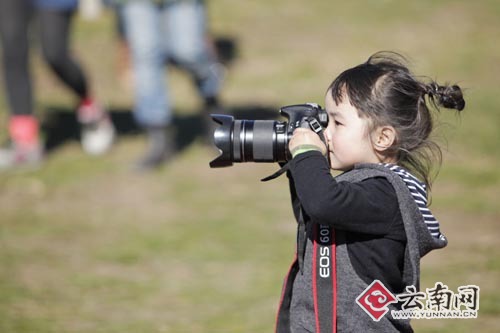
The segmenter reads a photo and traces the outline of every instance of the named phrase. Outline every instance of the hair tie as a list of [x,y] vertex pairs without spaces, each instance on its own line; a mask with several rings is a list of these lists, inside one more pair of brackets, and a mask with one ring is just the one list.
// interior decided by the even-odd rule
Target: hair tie
[[440,94],[439,87],[439,85],[434,82],[428,85],[427,86],[426,93],[431,96],[435,96]]

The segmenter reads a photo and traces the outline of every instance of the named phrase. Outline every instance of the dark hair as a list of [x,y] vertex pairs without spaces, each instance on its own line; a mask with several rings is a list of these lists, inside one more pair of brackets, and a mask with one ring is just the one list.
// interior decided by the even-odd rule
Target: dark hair
[[431,184],[430,172],[435,162],[440,166],[442,155],[440,147],[434,142],[429,137],[433,129],[433,118],[429,109],[427,100],[438,110],[440,106],[461,111],[466,105],[459,85],[438,85],[433,79],[426,83],[416,78],[409,70],[406,65],[407,61],[403,56],[392,52],[380,52],[373,55],[364,63],[343,72],[332,82],[329,88],[334,101],[339,104],[346,93],[350,102],[358,111],[360,117],[369,117],[372,129],[385,125],[391,125],[396,130],[396,140],[391,148],[397,159],[398,164],[408,169],[425,182],[429,188]]

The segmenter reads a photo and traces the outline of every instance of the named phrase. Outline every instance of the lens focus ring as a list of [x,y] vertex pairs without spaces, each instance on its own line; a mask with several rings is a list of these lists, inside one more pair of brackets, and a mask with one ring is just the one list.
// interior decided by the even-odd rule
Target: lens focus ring
[[253,134],[253,155],[254,161],[259,162],[270,162],[275,161],[274,151],[275,143],[275,130],[274,132],[275,121],[267,121],[257,120],[254,121]]

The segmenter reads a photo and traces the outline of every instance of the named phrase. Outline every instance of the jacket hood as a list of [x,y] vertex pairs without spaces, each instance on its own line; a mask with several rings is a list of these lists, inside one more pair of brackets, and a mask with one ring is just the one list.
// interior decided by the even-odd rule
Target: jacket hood
[[428,203],[426,185],[413,175],[407,170],[395,164],[382,164],[382,165],[398,175],[404,182],[417,206],[421,215],[430,234],[435,238],[446,241],[446,237],[441,232],[439,222],[432,213],[427,205]]

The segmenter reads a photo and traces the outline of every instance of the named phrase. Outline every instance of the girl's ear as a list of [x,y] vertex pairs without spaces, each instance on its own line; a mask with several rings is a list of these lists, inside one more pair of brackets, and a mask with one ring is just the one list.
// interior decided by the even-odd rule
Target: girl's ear
[[375,150],[380,153],[384,152],[390,149],[394,143],[396,139],[396,133],[395,129],[391,126],[382,126],[377,128],[373,134],[372,139],[373,145]]

